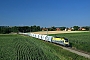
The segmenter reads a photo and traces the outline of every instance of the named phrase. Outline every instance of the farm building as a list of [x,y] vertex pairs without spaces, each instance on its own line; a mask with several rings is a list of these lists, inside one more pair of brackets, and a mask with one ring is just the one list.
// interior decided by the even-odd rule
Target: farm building
[[56,31],[61,31],[60,28],[56,28]]
[[78,29],[84,31],[87,29],[81,27],[81,28]]

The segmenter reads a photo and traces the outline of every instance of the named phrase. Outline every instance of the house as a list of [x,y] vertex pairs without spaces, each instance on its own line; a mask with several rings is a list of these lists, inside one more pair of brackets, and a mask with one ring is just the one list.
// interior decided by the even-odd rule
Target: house
[[71,31],[73,29],[69,28],[68,31]]
[[60,28],[56,28],[56,31],[61,31]]
[[87,30],[84,28],[82,28],[82,30]]
[[80,27],[79,30],[85,31],[87,29]]
[[72,27],[67,29],[69,30],[67,31],[73,31],[75,29]]
[[47,28],[43,28],[42,31],[47,31]]

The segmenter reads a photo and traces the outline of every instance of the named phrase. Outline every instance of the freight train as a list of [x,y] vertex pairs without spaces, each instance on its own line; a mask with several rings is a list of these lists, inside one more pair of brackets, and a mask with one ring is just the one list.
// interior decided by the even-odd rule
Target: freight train
[[70,44],[69,45],[69,40],[67,38],[63,37],[51,36],[38,34],[30,33],[18,33],[21,34],[29,36],[42,40],[50,42],[59,44],[65,46],[69,46]]

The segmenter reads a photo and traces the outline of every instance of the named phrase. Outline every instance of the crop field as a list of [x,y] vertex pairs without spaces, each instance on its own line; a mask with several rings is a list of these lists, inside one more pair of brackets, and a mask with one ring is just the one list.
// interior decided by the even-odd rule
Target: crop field
[[[81,50],[89,53],[90,55],[90,32],[84,32],[80,33],[68,33],[60,34],[56,34],[57,36],[64,37],[68,38],[70,42],[71,43],[73,48]],[[53,36],[55,35],[54,33]]]
[[[60,46],[55,46],[54,44],[40,40],[38,40],[38,39],[27,36],[15,35],[0,35],[0,60],[90,60],[88,59],[83,57],[76,54],[70,52],[59,47]],[[71,35],[68,36],[66,33],[65,36],[69,38],[69,36],[71,37],[75,36],[77,36],[77,34]],[[70,41],[73,42],[74,40],[76,40],[71,38]],[[84,38],[88,37],[87,36],[86,32],[85,35],[86,33],[85,37],[82,38]],[[76,46],[75,43],[74,46]],[[81,33],[80,35],[82,35]],[[78,39],[77,40],[78,42]]]
[[47,31],[49,32],[45,31],[41,31],[37,32],[33,32],[31,33],[40,34],[48,34],[46,33],[51,34],[56,34],[67,33],[74,33],[85,32],[90,32],[88,31]]

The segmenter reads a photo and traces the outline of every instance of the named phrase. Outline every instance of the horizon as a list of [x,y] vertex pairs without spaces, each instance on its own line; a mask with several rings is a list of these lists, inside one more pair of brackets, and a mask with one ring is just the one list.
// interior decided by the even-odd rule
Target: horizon
[[57,26],[55,27],[62,26],[68,27],[77,26],[90,26],[90,0],[72,0],[74,1],[70,0],[55,0],[57,1],[53,0],[38,0],[40,1],[34,0],[21,0],[23,1],[18,0],[12,1],[14,0],[1,0],[0,3],[0,26],[32,26],[34,25],[44,27],[48,27]]
[[[42,28],[49,28],[53,27],[57,28],[64,27],[69,28],[73,28],[75,26],[66,27],[68,26],[56,26],[44,27],[40,26],[41,29]],[[6,25],[8,26],[5,25],[4,27],[16,27],[14,26],[10,26]],[[18,27],[26,27],[28,25],[23,25],[25,26],[15,26]],[[90,26],[77,26],[80,27],[90,27]],[[30,26],[27,27],[35,26],[39,26],[40,25],[32,25]],[[0,25],[0,27],[3,27],[3,25]]]

